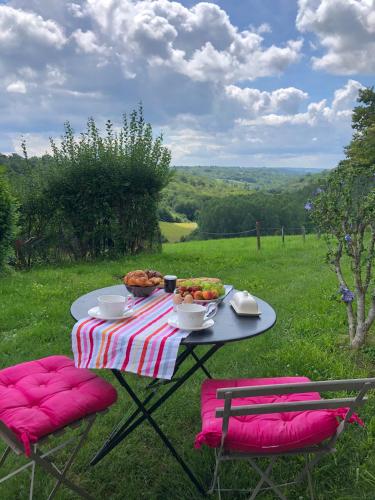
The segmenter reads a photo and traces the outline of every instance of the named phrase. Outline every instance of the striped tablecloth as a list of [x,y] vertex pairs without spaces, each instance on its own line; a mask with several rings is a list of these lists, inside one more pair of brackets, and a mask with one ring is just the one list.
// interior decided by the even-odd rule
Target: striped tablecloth
[[77,322],[74,326],[72,332],[72,347],[76,366],[84,368],[108,368],[131,372],[144,376],[167,379],[171,379],[174,369],[180,343],[190,332],[169,326],[167,321],[173,310],[172,296],[161,290],[157,290],[149,297],[135,300],[134,314],[131,318],[115,321],[107,321],[95,319],[88,317]]

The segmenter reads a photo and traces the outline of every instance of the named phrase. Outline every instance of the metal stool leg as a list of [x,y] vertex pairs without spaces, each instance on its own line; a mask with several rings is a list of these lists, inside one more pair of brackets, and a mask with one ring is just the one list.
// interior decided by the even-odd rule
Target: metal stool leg
[[[218,473],[220,462],[220,456],[215,447],[215,467],[212,482],[210,487],[208,491],[208,494],[212,494],[218,481]],[[219,498],[220,496],[220,491],[219,493]]]
[[73,450],[61,473],[61,474],[50,494],[47,500],[52,500],[63,481],[78,452],[86,439],[89,432],[91,428],[95,421],[96,415],[89,418],[86,427],[83,431],[79,440],[76,446]]
[[249,460],[252,466],[261,477],[270,487],[278,496],[281,500],[287,500],[285,496],[278,487],[266,474],[266,473],[261,470],[253,459],[250,458]]
[[[258,494],[265,480],[262,476],[261,478],[253,491],[251,496],[249,500],[254,500]],[[270,472],[271,473],[276,457],[272,457],[269,464],[264,473],[266,475],[264,476],[269,476]]]
[[[29,500],[31,500],[33,499],[33,495],[35,478],[35,461],[33,461],[31,467],[31,476],[30,485],[29,496]],[[33,445],[34,454],[37,450],[37,445]]]
[[310,500],[314,500],[314,493],[312,479],[310,464],[310,462],[307,462],[306,467],[307,467],[307,471],[308,487],[310,496]]
[[9,445],[5,450],[0,459],[0,467],[4,464],[8,456],[11,451],[11,447]]

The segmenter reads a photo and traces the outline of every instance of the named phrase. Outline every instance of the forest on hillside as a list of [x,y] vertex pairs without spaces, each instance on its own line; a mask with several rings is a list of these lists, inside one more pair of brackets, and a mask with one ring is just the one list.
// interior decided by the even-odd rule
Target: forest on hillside
[[[263,234],[277,234],[283,226],[285,231],[291,233],[300,233],[302,226],[308,232],[313,230],[312,224],[304,208],[305,203],[326,177],[327,171],[312,173],[302,169],[249,168],[231,167],[176,167],[171,169],[170,179],[158,197],[158,217],[161,222],[197,222],[198,228],[189,236],[183,236],[183,239],[205,239],[245,232],[255,228],[256,221],[260,221]],[[33,181],[36,173],[47,172],[52,158],[47,155],[40,157],[24,158],[18,154],[0,155],[0,164],[4,167],[13,192],[18,197],[23,196],[24,186]],[[251,235],[251,232],[243,235]]]
[[[162,197],[159,207],[160,219],[167,222],[193,221],[198,223],[198,229],[189,237],[204,239],[218,237],[228,234],[245,232],[255,228],[256,221],[261,222],[263,234],[277,234],[283,226],[288,233],[299,233],[303,227],[308,231],[312,231],[313,227],[310,219],[304,208],[306,202],[324,181],[328,171],[319,172],[314,174],[286,169],[279,172],[275,169],[260,168],[262,169],[230,167],[177,167],[169,183],[162,192]],[[256,183],[246,181],[247,178],[257,180]],[[242,181],[232,179],[241,175]],[[220,178],[213,177],[217,171]]]

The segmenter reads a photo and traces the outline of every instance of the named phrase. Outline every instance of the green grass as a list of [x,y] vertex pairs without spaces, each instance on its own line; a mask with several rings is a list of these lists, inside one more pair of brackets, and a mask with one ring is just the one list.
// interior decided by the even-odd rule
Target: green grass
[[[220,240],[166,245],[161,255],[146,255],[114,261],[50,267],[12,274],[0,281],[0,311],[1,367],[56,353],[71,355],[70,336],[73,321],[69,313],[70,304],[79,296],[93,289],[117,283],[117,277],[134,268],[150,267],[181,276],[196,275],[218,276],[240,289],[246,289],[270,302],[278,313],[278,322],[272,330],[252,340],[227,345],[209,361],[208,367],[216,377],[260,377],[290,375],[306,375],[316,380],[375,375],[369,354],[351,352],[337,341],[346,331],[344,306],[334,297],[337,286],[334,276],[324,264],[325,247],[323,242],[310,235],[304,244],[301,237],[289,237],[283,247],[279,238],[262,238],[262,250],[257,253],[255,239]],[[98,498],[119,499],[184,499],[199,498],[178,465],[149,426],[143,425],[93,469],[86,465],[129,404],[129,399],[120,391],[119,402],[105,415],[98,420],[85,447],[73,468],[73,478]],[[374,499],[375,477],[375,404],[373,398],[361,413],[367,424],[364,430],[352,425],[339,443],[337,454],[327,458],[317,467],[314,477],[317,498],[339,500]],[[154,415],[204,483],[208,485],[212,475],[213,455],[210,449],[193,450],[194,435],[200,428],[199,395],[203,374],[199,373],[192,378]],[[27,474],[0,486],[0,498],[7,500],[27,498]],[[223,485],[238,484],[245,486],[249,468],[244,464],[224,464]],[[298,459],[290,459],[280,463],[275,472],[279,478],[288,479],[300,465]],[[44,499],[51,483],[40,473],[37,478],[36,498]],[[288,490],[288,499],[307,499],[305,485]],[[145,381],[130,375],[131,383],[141,386]],[[68,492],[62,489],[59,498],[66,499],[75,498]],[[110,372],[102,370],[99,374],[115,383]],[[274,496],[266,494],[258,498],[271,500]],[[228,495],[223,498],[237,499],[245,496]]]
[[160,222],[160,228],[163,235],[170,243],[180,242],[182,236],[186,236],[196,229],[197,225],[196,223],[192,222],[175,223],[171,222]]

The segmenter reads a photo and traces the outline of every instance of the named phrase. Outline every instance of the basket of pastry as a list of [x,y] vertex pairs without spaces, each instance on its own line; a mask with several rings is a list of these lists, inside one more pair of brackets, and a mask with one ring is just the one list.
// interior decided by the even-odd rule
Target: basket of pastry
[[131,293],[136,297],[146,297],[150,295],[156,288],[162,285],[163,281],[163,275],[157,271],[153,270],[136,270],[130,272],[124,276],[123,280],[127,290]]

